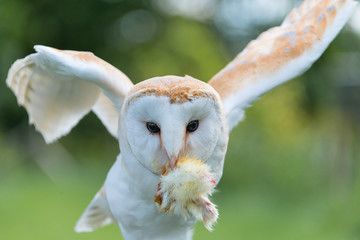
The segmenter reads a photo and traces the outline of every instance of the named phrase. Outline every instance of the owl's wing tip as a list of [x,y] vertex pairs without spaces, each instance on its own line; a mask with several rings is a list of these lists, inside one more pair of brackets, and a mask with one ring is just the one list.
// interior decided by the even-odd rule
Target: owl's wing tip
[[115,222],[114,218],[111,214],[105,194],[103,187],[95,196],[85,210],[77,222],[73,230],[78,233],[85,232],[91,232],[103,226],[105,226]]

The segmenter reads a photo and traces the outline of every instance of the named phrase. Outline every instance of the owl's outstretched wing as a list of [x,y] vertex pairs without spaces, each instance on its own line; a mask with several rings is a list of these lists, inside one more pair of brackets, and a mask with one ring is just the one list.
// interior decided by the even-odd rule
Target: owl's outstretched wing
[[29,115],[29,122],[35,125],[36,129],[42,134],[47,143],[52,142],[69,132],[77,124],[79,120],[91,110],[97,115],[111,134],[117,138],[117,128],[118,118],[122,102],[127,93],[133,85],[126,75],[108,63],[89,52],[65,51],[43,46],[34,46],[37,52],[15,62],[10,69],[6,81],[8,86],[12,89],[18,100],[18,104],[24,106]]
[[354,0],[305,0],[299,7],[292,10],[281,25],[270,29],[262,34],[255,40],[251,41],[243,51],[231,62],[208,82],[220,95],[223,101],[228,124],[230,130],[240,121],[243,119],[245,109],[260,96],[275,87],[299,75],[309,68],[321,55],[339,32],[353,13],[357,4]]

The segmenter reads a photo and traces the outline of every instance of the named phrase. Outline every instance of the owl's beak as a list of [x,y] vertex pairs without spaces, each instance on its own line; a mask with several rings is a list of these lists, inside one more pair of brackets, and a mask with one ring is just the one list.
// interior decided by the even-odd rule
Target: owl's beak
[[184,153],[184,149],[186,145],[186,138],[184,129],[181,128],[182,123],[180,120],[171,118],[166,122],[167,123],[162,125],[161,137],[163,150],[164,150],[167,156],[167,160],[170,168],[172,169],[175,167],[179,157],[181,157]]
[[176,156],[171,156],[169,163],[172,170],[176,165],[176,163],[178,159]]

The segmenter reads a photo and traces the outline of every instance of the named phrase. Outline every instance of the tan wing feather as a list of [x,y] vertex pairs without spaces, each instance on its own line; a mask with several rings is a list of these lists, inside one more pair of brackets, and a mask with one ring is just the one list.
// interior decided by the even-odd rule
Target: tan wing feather
[[310,67],[313,62],[318,59],[323,52],[338,33],[350,17],[355,8],[356,4],[353,0],[306,0],[297,8],[293,9],[283,22],[281,26],[272,28],[262,34],[255,40],[250,42],[246,48],[230,63],[210,80],[209,84],[217,90],[223,100],[225,107],[225,111],[230,129],[236,125],[243,117],[243,110],[248,107],[250,103],[264,93],[270,90],[280,84],[297,76]]
[[[19,105],[24,106],[29,115],[29,122],[35,125],[36,129],[42,134],[47,143],[53,142],[60,137],[67,134],[78,122],[87,113],[93,108],[95,112],[99,117],[112,135],[117,136],[117,125],[113,124],[118,120],[117,112],[117,108],[120,109],[122,101],[126,94],[132,86],[131,81],[121,72],[114,67],[92,54],[87,52],[63,51],[52,48],[41,46],[36,46],[37,53],[32,54],[23,59],[17,60],[10,69],[6,80],[7,84],[13,91],[17,98]],[[108,119],[113,117],[117,119]],[[107,95],[106,97],[101,90]]]

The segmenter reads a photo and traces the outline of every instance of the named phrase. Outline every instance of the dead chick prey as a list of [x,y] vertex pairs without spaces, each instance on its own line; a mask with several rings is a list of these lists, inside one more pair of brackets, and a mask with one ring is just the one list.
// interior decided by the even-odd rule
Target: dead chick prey
[[209,166],[197,159],[186,156],[178,160],[175,167],[172,170],[168,165],[166,168],[161,177],[158,185],[158,189],[155,195],[154,201],[158,204],[159,211],[165,213],[171,213],[184,216],[185,220],[190,215],[203,222],[205,227],[210,231],[212,231],[212,226],[216,223],[218,216],[218,211],[215,204],[211,203],[209,199],[213,192],[216,185],[216,182],[210,170]]

